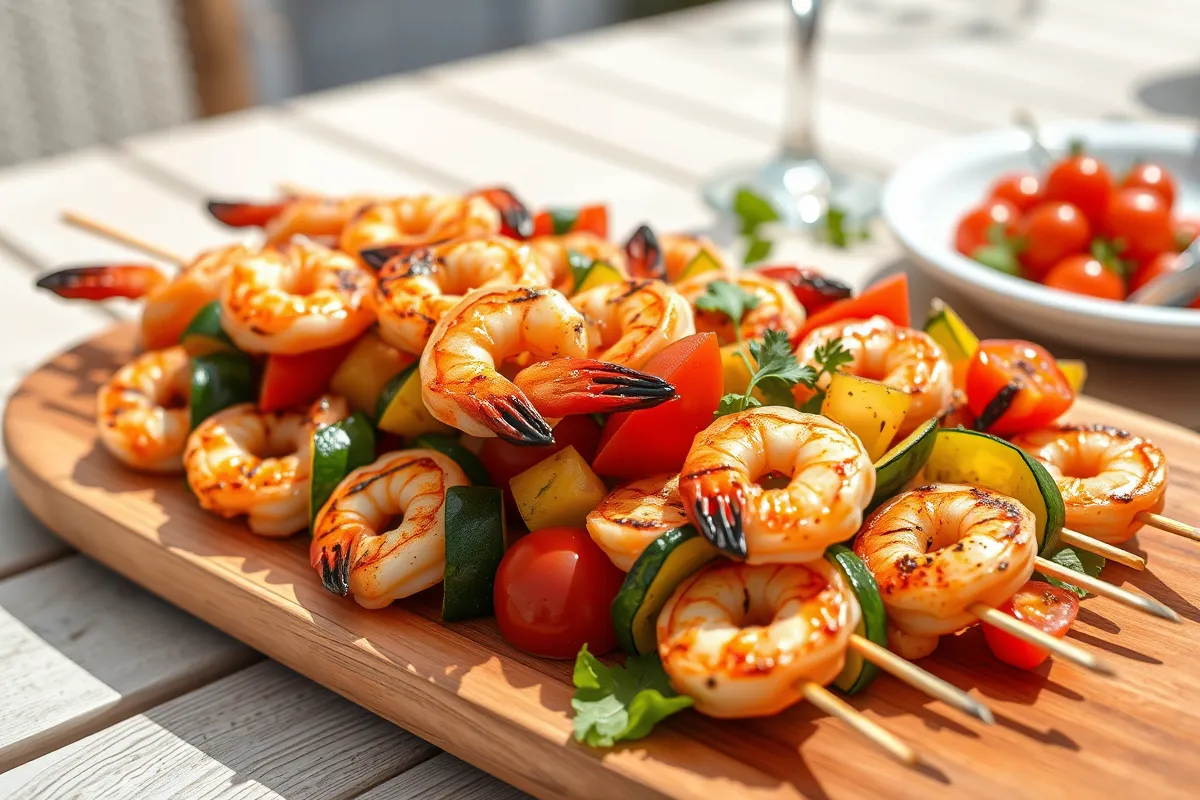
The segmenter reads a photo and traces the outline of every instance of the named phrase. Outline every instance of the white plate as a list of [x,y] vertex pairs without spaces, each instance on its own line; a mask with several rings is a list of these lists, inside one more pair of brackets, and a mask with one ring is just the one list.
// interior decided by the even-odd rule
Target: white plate
[[[1151,307],[1095,299],[1060,291],[989,269],[953,250],[953,236],[958,219],[967,209],[981,202],[989,186],[1004,172],[1036,169],[1028,151],[1029,137],[1014,127],[948,141],[903,164],[889,179],[882,202],[883,215],[894,234],[924,269],[962,292],[988,312],[1035,336],[1069,343],[1098,352],[1154,358],[1200,358],[1200,310]],[[1153,123],[1094,121],[1044,126],[1040,136],[1052,153],[1064,153],[1071,138],[1083,139],[1089,151],[1106,162],[1119,175],[1138,157],[1161,163],[1175,175],[1178,185],[1176,209],[1193,216],[1200,215],[1200,135],[1189,129]]]

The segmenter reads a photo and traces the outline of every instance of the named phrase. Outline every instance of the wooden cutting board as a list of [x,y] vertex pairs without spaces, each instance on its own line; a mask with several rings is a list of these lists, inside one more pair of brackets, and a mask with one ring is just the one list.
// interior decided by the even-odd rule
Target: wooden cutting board
[[[946,639],[924,666],[987,700],[998,721],[991,727],[969,720],[885,675],[851,703],[917,747],[929,764],[921,773],[907,772],[840,724],[803,703],[774,718],[740,722],[712,721],[691,710],[676,716],[646,739],[607,751],[588,748],[571,740],[570,663],[535,659],[506,646],[491,619],[443,626],[438,619],[439,589],[375,612],[325,592],[309,565],[303,537],[284,542],[255,538],[242,525],[219,520],[198,508],[180,476],[150,477],[123,469],[97,445],[93,419],[95,390],[132,352],[134,328],[123,325],[58,357],[28,377],[9,402],[3,427],[12,484],[33,513],[69,543],[161,596],[281,662],[489,772],[541,797],[815,798],[902,797],[1193,796],[1200,780],[1200,667],[1200,545],[1147,528],[1133,544],[1151,560],[1144,574],[1110,565],[1103,577],[1158,597],[1185,617],[1180,626],[1143,616],[1105,599],[1089,597],[1070,636],[1084,647],[1097,650],[1120,671],[1115,681],[1055,661],[1030,674],[992,660],[977,629]],[[1116,406],[1082,398],[1073,417],[1122,426],[1156,440],[1169,455],[1171,478],[1167,513],[1183,520],[1200,521],[1200,435]]]

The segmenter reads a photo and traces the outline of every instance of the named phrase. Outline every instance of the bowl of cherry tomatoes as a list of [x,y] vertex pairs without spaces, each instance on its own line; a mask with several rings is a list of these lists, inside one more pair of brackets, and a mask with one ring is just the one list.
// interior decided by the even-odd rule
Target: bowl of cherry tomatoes
[[1044,126],[1035,141],[1028,130],[1016,127],[960,138],[935,147],[898,168],[884,191],[883,214],[892,231],[921,267],[1018,328],[1095,351],[1153,358],[1200,358],[1200,296],[1187,307],[1142,306],[1124,301],[1131,292],[1182,263],[1178,256],[1200,233],[1200,135],[1183,127],[1143,122],[1098,121]]

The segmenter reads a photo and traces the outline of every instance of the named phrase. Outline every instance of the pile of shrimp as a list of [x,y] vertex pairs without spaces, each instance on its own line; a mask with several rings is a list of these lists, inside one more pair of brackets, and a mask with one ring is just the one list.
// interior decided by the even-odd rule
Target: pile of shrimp
[[[217,516],[244,519],[253,535],[284,538],[310,529],[314,575],[326,589],[374,610],[438,584],[444,576],[446,490],[470,483],[461,466],[440,451],[401,442],[345,476],[320,508],[309,509],[313,433],[347,418],[359,400],[334,394],[328,381],[288,395],[290,402],[239,402],[199,420],[188,414],[197,344],[180,338],[196,315],[215,308],[222,337],[264,374],[362,350],[393,375],[409,364],[420,374],[420,400],[433,420],[458,431],[469,448],[490,437],[526,447],[550,445],[563,417],[647,408],[675,397],[673,385],[642,370],[663,349],[698,332],[712,332],[724,346],[783,330],[801,363],[813,363],[822,347],[838,339],[851,358],[843,368],[911,395],[900,436],[954,410],[954,370],[931,337],[878,316],[805,329],[807,311],[785,281],[730,265],[711,241],[681,234],[658,236],[645,225],[621,244],[609,240],[606,229],[547,232],[511,190],[494,187],[457,195],[327,197],[300,191],[270,202],[214,201],[208,211],[227,226],[252,231],[247,241],[206,250],[170,278],[148,263],[69,267],[38,282],[61,296],[93,300],[123,297],[142,301],[141,351],[99,390],[96,424],[101,445],[128,469],[184,475],[200,506]],[[649,545],[666,532],[691,524],[711,545],[717,557],[675,586],[656,618],[657,648],[673,688],[694,698],[698,711],[720,718],[774,714],[802,700],[805,684],[828,685],[841,671],[862,610],[845,577],[824,556],[831,545],[849,542],[879,585],[887,609],[889,647],[910,658],[929,654],[940,637],[973,625],[972,603],[1001,604],[1031,577],[1037,548],[1032,513],[1015,501],[974,485],[913,485],[874,510],[877,472],[862,440],[834,419],[781,406],[763,406],[719,417],[696,435],[680,469],[618,485],[587,515],[586,530],[618,569],[629,572]],[[1162,510],[1167,468],[1161,451],[1145,440],[1105,426],[1057,426],[1020,435],[1014,442],[1046,464],[1061,488],[1070,527],[1115,544],[1137,532],[1139,512]],[[719,280],[756,299],[751,310],[736,323],[696,303]],[[587,279],[596,264],[606,265],[605,280],[594,285]],[[763,476],[782,477],[784,486],[764,488]],[[709,268],[692,270],[703,253]]]

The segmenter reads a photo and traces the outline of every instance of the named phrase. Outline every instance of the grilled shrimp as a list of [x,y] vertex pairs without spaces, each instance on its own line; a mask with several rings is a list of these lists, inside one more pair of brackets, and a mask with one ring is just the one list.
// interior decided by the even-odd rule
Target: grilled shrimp
[[764,716],[778,713],[801,700],[803,682],[827,685],[842,671],[849,639],[861,619],[861,608],[842,574],[825,559],[818,558],[806,564],[754,565],[718,560],[681,583],[661,610],[657,623],[658,652],[674,689],[694,698],[696,710],[713,717],[728,718]]
[[335,197],[308,194],[300,194],[269,203],[256,203],[244,201],[210,201],[207,205],[208,212],[216,219],[229,227],[259,227],[264,230],[266,246],[282,245],[296,235],[336,243],[347,223],[364,206],[374,203],[383,202],[384,198],[367,195]]
[[[672,398],[675,390],[664,381],[629,368],[585,358],[588,348],[585,319],[560,292],[548,288],[536,289],[511,287],[476,289],[441,318],[419,360],[423,401],[434,418],[476,437],[498,437],[521,445],[543,445],[553,443],[552,427],[561,416],[649,407]],[[508,381],[497,369],[506,359],[528,353],[536,362]]]
[[[310,552],[311,562],[326,589],[341,596],[352,594],[360,605],[374,610],[435,585],[443,578],[445,566],[445,490],[470,483],[454,459],[431,449],[414,449],[387,453],[369,465],[354,470],[339,484],[316,518]],[[389,529],[395,517],[402,518],[399,524]]]
[[938,636],[961,630],[977,621],[968,608],[977,601],[995,607],[1011,597],[1032,575],[1038,550],[1033,513],[1016,501],[988,490],[963,485],[943,484],[920,487],[895,497],[874,512],[858,534],[852,547],[876,579],[887,611],[888,623],[899,631],[888,637],[910,657],[925,656],[936,647]]
[[570,303],[587,318],[592,350],[596,358],[640,369],[655,354],[671,343],[695,333],[692,309],[686,299],[665,282],[653,280],[631,280],[626,282],[602,285],[573,297]]
[[348,256],[310,241],[296,240],[273,250],[268,250],[235,262],[221,298],[221,325],[241,350],[254,353],[295,354],[339,345],[357,338],[375,319],[366,301],[374,285],[374,278]]
[[619,246],[591,232],[580,231],[559,235],[536,236],[528,242],[543,264],[543,268],[552,275],[551,287],[569,296],[575,289],[575,278],[570,262],[570,254],[574,252],[591,261],[607,263],[623,274],[627,274],[626,256]]
[[184,458],[188,483],[203,508],[228,518],[246,514],[250,529],[256,534],[267,537],[285,537],[305,528],[308,522],[309,470],[309,449],[313,430],[333,423],[348,416],[348,407],[342,399],[323,397],[306,410],[261,412],[248,403],[231,406],[201,423],[188,437]]
[[528,246],[503,236],[489,236],[423,249],[388,261],[380,270],[370,304],[379,318],[379,333],[385,341],[402,351],[420,355],[434,327],[444,314],[461,300],[463,294],[477,288],[499,286],[547,286],[551,282]]
[[434,195],[418,195],[399,198],[362,207],[344,227],[339,242],[340,249],[363,259],[368,265],[377,268],[390,259],[422,247],[499,233],[502,225],[502,216],[495,206],[480,196],[461,197]]
[[177,472],[182,470],[182,458],[190,423],[188,404],[191,376],[189,355],[181,347],[145,352],[117,371],[98,393],[97,429],[100,440],[111,454],[131,468],[152,472]]
[[1141,512],[1159,513],[1164,507],[1168,473],[1166,457],[1156,445],[1122,430],[1102,425],[1064,425],[1021,434],[1013,438],[1013,442],[1043,463],[1053,476],[1062,494],[1066,512],[1065,521],[1067,527],[1112,544],[1119,544],[1133,537],[1142,525],[1135,517]]
[[706,251],[721,267],[723,272],[728,273],[734,272],[725,260],[716,244],[706,237],[697,237],[678,234],[664,234],[659,239],[666,281],[677,282],[684,271],[702,251]]
[[[721,417],[696,436],[681,472],[680,495],[689,519],[712,544],[753,564],[805,562],[820,558],[828,545],[845,540],[857,531],[875,488],[875,469],[860,440],[838,423],[827,418],[777,406],[752,409]],[[790,479],[786,488],[764,489],[756,480],[774,473]]]
[[877,315],[866,321],[839,322],[817,328],[809,333],[797,349],[797,358],[803,363],[814,363],[816,349],[840,336],[844,348],[855,358],[841,370],[906,391],[912,398],[912,404],[896,436],[900,439],[928,420],[938,416],[950,406],[954,387],[952,368],[945,354],[933,339],[923,332],[897,326],[885,317]]
[[[781,281],[750,271],[736,273],[706,272],[675,284],[676,289],[695,307],[696,300],[705,294],[712,281],[723,281],[732,283],[758,299],[758,305],[746,313],[741,322],[740,331],[743,339],[760,338],[767,329],[776,329],[785,332],[791,340],[798,335],[806,318],[805,312],[789,286]],[[695,308],[697,332],[715,332],[723,345],[737,341],[737,332],[728,317],[723,313]]]
[[587,515],[586,526],[590,536],[620,570],[628,572],[641,554],[651,543],[665,532],[683,526],[688,522],[679,493],[679,476],[672,474],[662,474],[622,484],[614,489]]
[[249,256],[252,252],[240,245],[232,245],[202,252],[173,278],[169,278],[156,267],[144,264],[111,264],[70,267],[42,276],[35,285],[65,298],[98,301],[117,297],[145,300],[141,321],[141,344],[145,350],[160,350],[176,344],[184,330],[201,308],[219,298],[234,263]]

